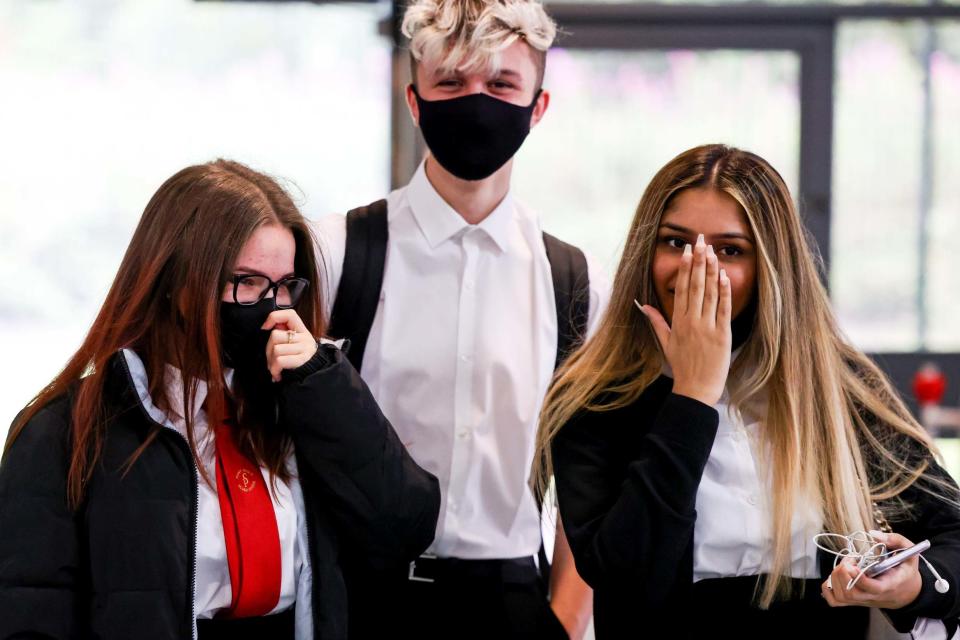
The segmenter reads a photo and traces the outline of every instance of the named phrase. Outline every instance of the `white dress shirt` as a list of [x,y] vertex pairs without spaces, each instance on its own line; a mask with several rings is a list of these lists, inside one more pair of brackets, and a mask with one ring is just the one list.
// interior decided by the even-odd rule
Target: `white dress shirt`
[[[705,579],[757,575],[770,572],[772,555],[770,479],[758,468],[758,453],[764,444],[761,438],[762,422],[755,417],[766,415],[766,398],[761,398],[739,417],[730,409],[728,393],[726,389],[716,407],[719,414],[718,430],[696,497],[697,517],[694,532],[694,582]],[[793,578],[816,579],[821,578],[813,536],[823,531],[822,514],[811,500],[797,498],[791,525],[791,559],[788,575]],[[898,634],[877,609],[871,609],[870,638],[912,638],[916,640],[947,640],[946,628],[940,620],[918,618],[910,634]],[[672,377],[669,366],[663,372]]]
[[[389,236],[382,291],[362,363],[362,374],[383,411],[418,464],[438,477],[442,496],[436,538],[429,551],[440,556],[479,559],[531,556],[537,552],[541,540],[539,512],[528,484],[539,410],[554,369],[557,341],[557,321],[551,272],[543,244],[539,219],[508,194],[486,219],[470,226],[432,187],[422,164],[409,184],[388,196]],[[318,220],[317,232],[328,275],[327,301],[331,305],[342,273],[345,242],[345,216],[335,215]],[[605,280],[588,259],[590,286],[590,330],[595,327],[608,295]]]
[[[232,593],[220,507],[216,486],[209,486],[200,475],[198,489],[198,502],[194,606],[195,618],[211,619],[217,612],[230,607]],[[281,547],[281,588],[279,601],[271,613],[279,613],[291,607],[299,596],[310,602],[308,595],[312,586],[302,492],[296,476],[295,460],[292,456],[287,463],[293,474],[289,484],[278,481],[273,501]],[[149,383],[144,365],[135,352],[126,348],[123,353],[141,401],[153,420],[186,436],[185,423],[181,415],[167,415],[156,406],[149,394]],[[215,482],[215,449],[202,404],[207,395],[207,385],[200,381],[194,403],[193,428],[205,471],[210,479]],[[181,375],[178,369],[167,365],[165,387],[172,407],[183,407]],[[297,610],[296,635],[297,639],[312,637],[312,620],[309,606]],[[264,478],[269,477],[268,469],[261,468]],[[228,384],[233,372],[228,370]]]
[[[761,479],[757,456],[763,444],[761,437],[762,423],[755,416],[766,415],[762,401],[739,417],[730,408],[726,390],[716,408],[719,414],[719,427],[696,497],[697,517],[694,532],[694,581],[711,578],[758,575],[770,571],[772,556],[772,510],[769,478]],[[791,529],[791,562],[788,574],[796,578],[820,578],[816,548],[811,539],[822,530],[822,517],[818,509],[808,500],[798,500],[799,504],[795,505]]]

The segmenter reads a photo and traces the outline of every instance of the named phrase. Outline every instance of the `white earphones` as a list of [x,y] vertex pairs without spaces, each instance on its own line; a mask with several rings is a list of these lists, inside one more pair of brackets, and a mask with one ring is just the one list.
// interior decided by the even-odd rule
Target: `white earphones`
[[920,557],[926,565],[931,573],[936,578],[935,585],[935,589],[938,593],[943,594],[947,593],[950,587],[948,581],[941,577],[928,560],[921,555]]
[[[817,548],[835,556],[834,569],[845,558],[850,558],[854,560],[859,570],[858,574],[848,582],[846,589],[852,589],[859,580],[869,569],[900,550],[887,550],[885,544],[878,541],[868,532],[858,531],[848,535],[829,533],[821,533],[813,536],[813,541]],[[948,593],[950,586],[948,581],[941,577],[929,561],[921,555],[918,555],[930,572],[936,579],[934,586],[937,592],[943,594]],[[827,538],[843,540],[843,544],[838,545],[839,551],[827,547],[820,541]]]

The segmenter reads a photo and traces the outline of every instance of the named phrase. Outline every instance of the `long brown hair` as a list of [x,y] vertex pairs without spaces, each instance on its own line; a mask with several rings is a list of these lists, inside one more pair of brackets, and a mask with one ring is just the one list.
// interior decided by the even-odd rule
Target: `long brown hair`
[[[6,443],[7,450],[33,417],[56,398],[69,392],[72,400],[71,440],[72,450],[67,480],[68,501],[77,508],[102,452],[108,422],[118,407],[110,407],[104,396],[109,358],[125,347],[134,350],[145,364],[151,397],[161,410],[184,418],[189,446],[199,461],[193,422],[195,396],[200,380],[209,385],[205,407],[212,425],[228,415],[228,397],[237,404],[238,424],[236,435],[239,447],[270,471],[271,481],[290,478],[285,462],[291,447],[288,437],[275,429],[265,429],[254,420],[242,420],[244,398],[226,388],[220,347],[219,300],[242,248],[257,228],[273,223],[291,230],[296,243],[295,272],[312,283],[295,308],[314,336],[325,330],[316,250],[311,228],[283,188],[276,181],[237,162],[220,159],[213,162],[187,167],[166,180],[147,204],[105,301],[81,346],[58,375],[28,405],[13,424]],[[171,365],[182,371],[184,406],[172,406],[165,390],[165,365]],[[127,470],[157,436],[157,427],[127,461]]]
[[534,472],[538,491],[544,493],[553,470],[550,446],[557,433],[578,411],[609,411],[632,404],[661,372],[662,355],[645,318],[635,309],[634,299],[659,306],[652,280],[652,263],[660,222],[673,197],[685,188],[713,188],[732,196],[745,211],[758,251],[754,326],[728,376],[732,407],[744,410],[764,392],[768,403],[763,420],[761,462],[772,481],[772,579],[764,582],[759,601],[762,607],[789,593],[790,536],[792,515],[799,500],[807,499],[820,510],[827,531],[845,533],[876,527],[871,501],[885,501],[886,516],[896,519],[907,506],[895,498],[921,478],[929,481],[917,485],[956,505],[956,493],[946,481],[927,473],[934,444],[925,430],[917,423],[880,369],[841,335],[820,277],[820,266],[783,179],[770,164],[755,154],[721,145],[705,145],[685,151],[662,168],[647,187],[636,210],[614,282],[611,301],[595,335],[572,355],[554,377],[541,413]]

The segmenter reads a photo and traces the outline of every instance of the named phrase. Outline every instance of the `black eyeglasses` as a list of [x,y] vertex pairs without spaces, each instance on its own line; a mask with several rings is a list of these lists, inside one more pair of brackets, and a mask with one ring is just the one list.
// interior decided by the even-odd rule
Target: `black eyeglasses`
[[309,286],[309,280],[297,277],[286,277],[275,283],[268,276],[252,274],[237,274],[232,276],[234,302],[238,304],[247,306],[256,304],[262,300],[269,291],[273,291],[277,308],[283,309],[292,307],[297,303]]

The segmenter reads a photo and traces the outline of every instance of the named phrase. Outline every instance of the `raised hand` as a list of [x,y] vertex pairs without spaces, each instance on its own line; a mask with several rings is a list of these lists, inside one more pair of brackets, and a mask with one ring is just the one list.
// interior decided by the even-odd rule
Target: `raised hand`
[[675,285],[673,312],[669,325],[658,310],[650,305],[638,305],[650,321],[665,356],[674,374],[674,393],[690,397],[710,405],[716,404],[722,395],[729,369],[731,354],[731,284],[711,246],[706,246],[701,233],[693,249],[689,244],[685,247]]
[[316,340],[309,331],[301,319],[293,309],[285,309],[271,312],[261,329],[272,331],[267,344],[267,365],[274,383],[279,381],[282,370],[287,369],[294,369],[304,364],[312,358],[318,349]]

